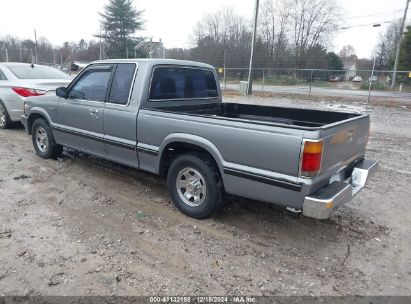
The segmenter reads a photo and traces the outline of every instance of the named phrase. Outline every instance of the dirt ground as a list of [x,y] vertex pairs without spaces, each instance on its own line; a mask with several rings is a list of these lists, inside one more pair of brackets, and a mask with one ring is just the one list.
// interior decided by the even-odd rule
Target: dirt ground
[[362,104],[300,101],[283,98],[254,98],[230,97],[227,101],[334,109],[344,111],[370,112],[372,120],[372,131],[366,157],[381,161],[380,168],[361,195],[345,206],[329,220],[321,221],[295,215],[272,205],[229,196],[222,211],[213,219],[202,221],[193,220],[179,213],[170,202],[164,181],[152,175],[80,154],[67,152],[62,159],[45,161],[35,156],[30,139],[21,127],[0,131],[0,295],[258,295],[411,295],[411,166],[411,111],[403,107],[368,107]]

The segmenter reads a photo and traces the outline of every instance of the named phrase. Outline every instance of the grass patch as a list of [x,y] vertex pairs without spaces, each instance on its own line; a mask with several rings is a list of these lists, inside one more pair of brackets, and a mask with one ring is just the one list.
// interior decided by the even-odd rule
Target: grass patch
[[149,215],[143,211],[139,211],[136,216],[137,220],[142,221],[143,221],[148,218]]
[[304,82],[292,76],[280,75],[282,76],[276,76],[266,77],[265,80],[265,84],[268,85],[288,85],[290,86],[300,84]]
[[[378,90],[383,91],[388,90],[390,89],[389,85],[388,85],[384,83],[377,82],[373,82],[372,85],[371,89],[374,90]],[[363,81],[360,88],[363,90],[368,90],[369,88],[369,82],[367,81]]]

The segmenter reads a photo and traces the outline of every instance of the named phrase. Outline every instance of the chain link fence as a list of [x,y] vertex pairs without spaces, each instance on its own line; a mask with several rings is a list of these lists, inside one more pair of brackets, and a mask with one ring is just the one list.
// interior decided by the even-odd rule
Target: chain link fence
[[[252,88],[254,93],[258,92],[288,94],[300,94],[328,96],[352,96],[368,98],[369,94],[372,96],[397,96],[401,97],[408,96],[411,98],[411,72],[407,71],[401,71],[397,73],[397,79],[395,88],[392,91],[391,86],[393,71],[365,70],[336,70],[314,69],[268,69],[257,68],[252,70],[253,80]],[[240,82],[247,87],[248,73],[248,68],[218,68],[221,86],[224,91],[240,91]]]

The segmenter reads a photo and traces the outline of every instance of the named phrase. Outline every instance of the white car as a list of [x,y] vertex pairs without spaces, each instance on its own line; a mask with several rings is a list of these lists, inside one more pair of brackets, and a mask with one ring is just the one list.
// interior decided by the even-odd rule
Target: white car
[[12,122],[19,122],[23,113],[24,101],[27,97],[43,95],[48,91],[54,90],[58,87],[65,86],[70,83],[72,79],[66,74],[54,68],[35,64],[19,63],[0,63],[0,128],[5,129],[9,127]]
[[363,80],[361,76],[355,76],[352,80],[352,82],[362,82]]
[[378,77],[377,76],[373,76],[369,78],[369,82],[374,82],[378,80]]

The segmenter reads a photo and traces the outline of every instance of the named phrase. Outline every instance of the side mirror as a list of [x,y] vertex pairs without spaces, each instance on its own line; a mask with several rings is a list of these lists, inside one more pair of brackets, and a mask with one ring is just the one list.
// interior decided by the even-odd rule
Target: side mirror
[[65,98],[65,99],[68,98],[68,92],[66,87],[60,87],[56,89],[56,94],[58,97]]

